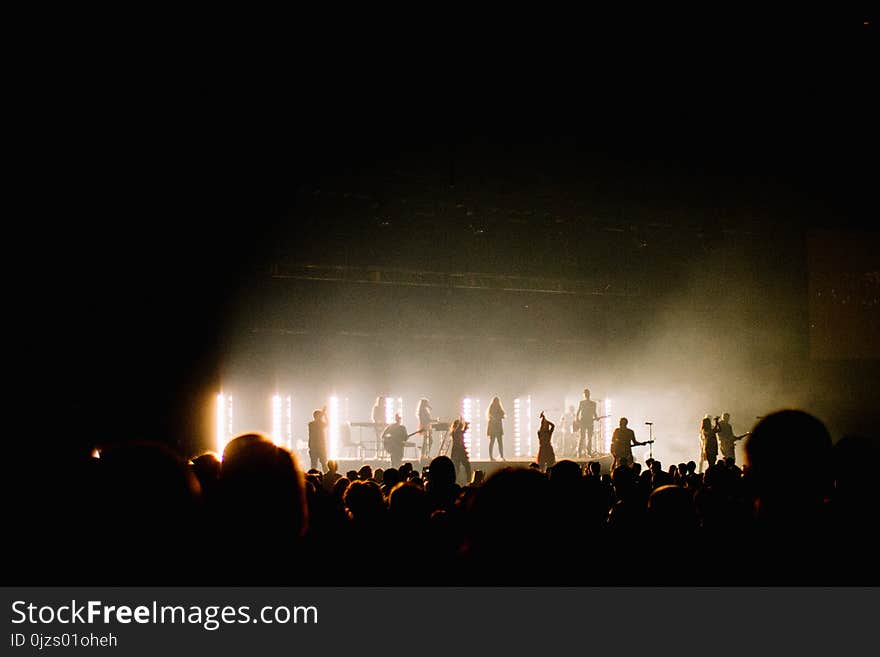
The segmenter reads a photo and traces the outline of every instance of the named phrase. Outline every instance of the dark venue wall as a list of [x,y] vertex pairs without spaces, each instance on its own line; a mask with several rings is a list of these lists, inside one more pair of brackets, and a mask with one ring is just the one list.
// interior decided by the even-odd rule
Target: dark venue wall
[[[47,434],[22,446],[56,477],[25,467],[13,483],[27,501],[17,512],[30,521],[74,479],[65,464],[96,445],[157,439],[188,457],[212,446],[213,397],[226,385],[240,389],[252,409],[241,427],[265,429],[267,396],[281,386],[295,391],[300,420],[342,386],[364,416],[375,394],[404,389],[408,400],[428,394],[447,418],[465,394],[535,395],[536,409],[558,405],[587,385],[630,400],[632,412],[665,420],[668,444],[693,444],[696,423],[709,408],[731,410],[745,432],[755,416],[786,405],[811,411],[827,423],[834,438],[879,426],[877,337],[876,162],[876,101],[870,84],[875,41],[860,20],[819,16],[779,21],[762,15],[656,30],[646,16],[610,50],[569,37],[536,54],[516,38],[498,47],[486,64],[474,49],[436,50],[430,64],[391,74],[360,61],[330,62],[324,55],[298,59],[296,67],[265,85],[234,85],[224,77],[219,95],[185,75],[170,75],[150,94],[132,71],[132,84],[91,108],[52,125],[60,180],[45,191],[62,206],[37,223],[26,269],[41,362],[29,390],[58,390],[49,404],[41,393],[27,407],[26,420]],[[841,279],[860,310],[817,296]],[[32,558],[51,552],[50,534],[38,533],[26,542]],[[137,67],[147,81],[155,61]]]
[[[826,27],[824,47],[817,47],[810,34],[828,18],[809,14],[783,18],[763,15],[684,23],[663,33],[683,46],[675,49],[656,31],[626,23],[648,58],[622,46],[586,63],[566,49],[536,59],[507,43],[512,68],[493,70],[488,87],[465,73],[465,56],[431,59],[404,91],[353,80],[345,95],[326,90],[335,75],[314,70],[293,86],[301,102],[217,101],[173,76],[161,95],[155,95],[105,116],[98,138],[60,125],[58,167],[71,172],[62,190],[66,210],[51,222],[54,239],[41,247],[51,320],[52,363],[70,390],[58,408],[59,418],[94,432],[97,418],[115,417],[138,436],[168,436],[193,448],[202,445],[209,421],[202,410],[227,373],[280,376],[291,370],[352,374],[342,353],[356,353],[369,380],[387,375],[389,359],[411,369],[466,361],[483,368],[510,353],[508,339],[524,354],[509,364],[583,359],[588,370],[610,361],[629,381],[668,363],[649,358],[661,348],[687,370],[688,334],[708,350],[699,354],[766,374],[795,391],[833,387],[851,366],[876,375],[871,360],[839,369],[824,363],[816,375],[837,377],[829,384],[811,380],[806,234],[813,228],[856,229],[871,220],[871,156],[877,140],[865,127],[874,107],[865,76],[872,46],[859,21],[843,15]],[[490,280],[487,291],[272,278],[273,267],[349,267],[355,276],[371,266],[393,270],[525,276],[553,286],[576,281],[584,295],[499,292],[511,281]],[[582,367],[559,362],[560,374],[575,379]],[[750,37],[748,53],[732,47]],[[822,391],[803,403],[822,403]],[[593,91],[580,82],[587,71]]]

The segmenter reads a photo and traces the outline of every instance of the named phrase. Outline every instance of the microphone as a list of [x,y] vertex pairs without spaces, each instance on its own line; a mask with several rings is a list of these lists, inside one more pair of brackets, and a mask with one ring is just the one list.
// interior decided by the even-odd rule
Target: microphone
[[648,425],[653,425],[653,422],[646,422],[643,424]]

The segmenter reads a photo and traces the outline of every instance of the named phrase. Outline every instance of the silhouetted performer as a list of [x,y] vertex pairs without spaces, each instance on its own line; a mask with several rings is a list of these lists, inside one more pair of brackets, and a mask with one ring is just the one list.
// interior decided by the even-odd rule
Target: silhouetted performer
[[422,398],[419,402],[416,413],[418,421],[418,427],[423,436],[423,440],[421,458],[426,461],[429,458],[433,442],[432,431],[432,419],[430,403],[428,399]]
[[709,415],[706,415],[702,421],[700,431],[702,452],[700,466],[700,472],[702,472],[702,464],[705,459],[710,467],[717,461],[718,450],[717,431],[713,424]]
[[612,469],[621,465],[632,466],[634,461],[631,447],[645,444],[636,440],[634,432],[628,428],[628,419],[624,417],[620,417],[619,426],[612,434],[611,447],[611,452],[614,459]]
[[552,436],[555,429],[555,424],[546,419],[545,414],[542,412],[540,416],[541,420],[540,426],[538,430],[539,449],[537,458],[537,462],[540,469],[544,470],[555,465],[555,454],[552,444]]
[[391,466],[394,468],[399,468],[403,457],[404,447],[408,437],[406,428],[401,423],[401,418],[400,414],[395,414],[394,423],[387,426],[382,435],[383,447],[389,452],[391,460]]
[[720,422],[716,417],[716,429],[721,452],[725,459],[733,459],[735,464],[735,442],[749,435],[748,432],[739,436],[735,436],[730,422],[730,414],[726,412],[721,417]]
[[318,469],[318,462],[320,461],[322,471],[328,469],[327,448],[327,442],[326,438],[328,422],[326,411],[326,406],[320,410],[315,410],[313,413],[314,420],[308,424],[308,439],[310,459],[312,469]]
[[489,451],[490,461],[495,461],[493,454],[493,446],[497,440],[499,454],[502,460],[504,460],[503,447],[503,420],[505,417],[505,412],[498,397],[494,397],[487,411],[487,435],[489,439]]
[[577,421],[580,434],[577,451],[577,457],[583,457],[593,455],[593,438],[594,422],[598,419],[596,402],[590,400],[590,390],[585,388],[583,392],[584,398],[580,402],[577,413]]
[[385,409],[386,403],[386,398],[382,396],[378,396],[372,410],[371,417],[374,427],[377,455],[380,448],[382,431],[387,425]]
[[469,423],[457,418],[452,424],[450,428],[450,432],[452,439],[452,447],[450,457],[455,467],[456,477],[460,466],[464,467],[466,474],[466,482],[469,483],[471,479],[471,465],[469,460],[469,456],[465,442],[465,434],[469,427]]

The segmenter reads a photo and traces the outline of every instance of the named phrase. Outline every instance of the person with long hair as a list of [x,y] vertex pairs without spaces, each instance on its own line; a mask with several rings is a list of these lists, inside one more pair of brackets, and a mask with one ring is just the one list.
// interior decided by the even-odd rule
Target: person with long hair
[[418,420],[418,428],[423,437],[421,457],[422,461],[426,461],[430,458],[430,454],[433,442],[432,429],[432,419],[430,403],[427,398],[420,398],[416,412],[416,416]]
[[711,417],[708,413],[703,419],[701,423],[700,434],[701,449],[700,472],[702,472],[703,462],[707,462],[708,466],[711,467],[716,463],[718,452],[717,430],[713,423]]
[[487,410],[487,435],[489,439],[489,451],[490,461],[495,461],[493,454],[493,446],[497,441],[499,454],[502,461],[504,460],[503,447],[503,420],[505,417],[505,412],[500,401],[499,397],[495,396]]
[[453,463],[457,477],[459,466],[464,467],[466,475],[466,483],[469,483],[471,479],[471,465],[465,441],[465,434],[469,427],[469,423],[461,419],[457,419],[450,425],[450,434],[452,438],[452,445],[450,457]]

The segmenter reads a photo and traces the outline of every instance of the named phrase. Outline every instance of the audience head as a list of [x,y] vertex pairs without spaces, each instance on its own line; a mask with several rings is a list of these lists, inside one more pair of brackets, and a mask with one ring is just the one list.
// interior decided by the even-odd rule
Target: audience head
[[401,481],[400,473],[398,469],[392,468],[388,468],[383,475],[383,484],[388,487],[388,489],[392,488]]
[[359,480],[350,483],[344,495],[343,501],[350,517],[359,524],[379,523],[386,510],[384,498],[378,484],[370,480]]
[[439,456],[434,458],[431,462],[426,476],[429,486],[433,488],[450,488],[455,484],[456,478],[456,470],[455,466],[450,458],[445,456]]
[[430,510],[424,489],[410,483],[398,483],[391,491],[389,498],[389,509],[391,518],[405,526],[425,522],[429,519]]
[[684,488],[672,485],[663,485],[654,490],[651,494],[648,501],[648,517],[653,530],[663,533],[674,534],[684,531],[694,531],[697,527],[697,519],[693,496]]
[[190,463],[192,471],[203,489],[211,487],[218,481],[221,467],[221,462],[215,453],[211,452],[206,452],[192,459]]
[[293,455],[285,448],[277,446],[264,434],[245,434],[230,441],[224,451],[220,477],[223,506],[222,521],[233,535],[239,538],[257,542],[300,536],[306,529],[307,516],[304,477]]
[[[749,478],[758,502],[759,513],[765,515],[769,513],[782,515],[797,509],[803,510],[820,505],[830,488],[830,476],[827,468],[815,466],[829,462],[831,455],[831,438],[823,423],[813,416],[799,410],[783,410],[764,417],[754,428],[744,447],[749,468]],[[792,454],[797,454],[797,460],[815,467],[796,468],[792,461]]]

